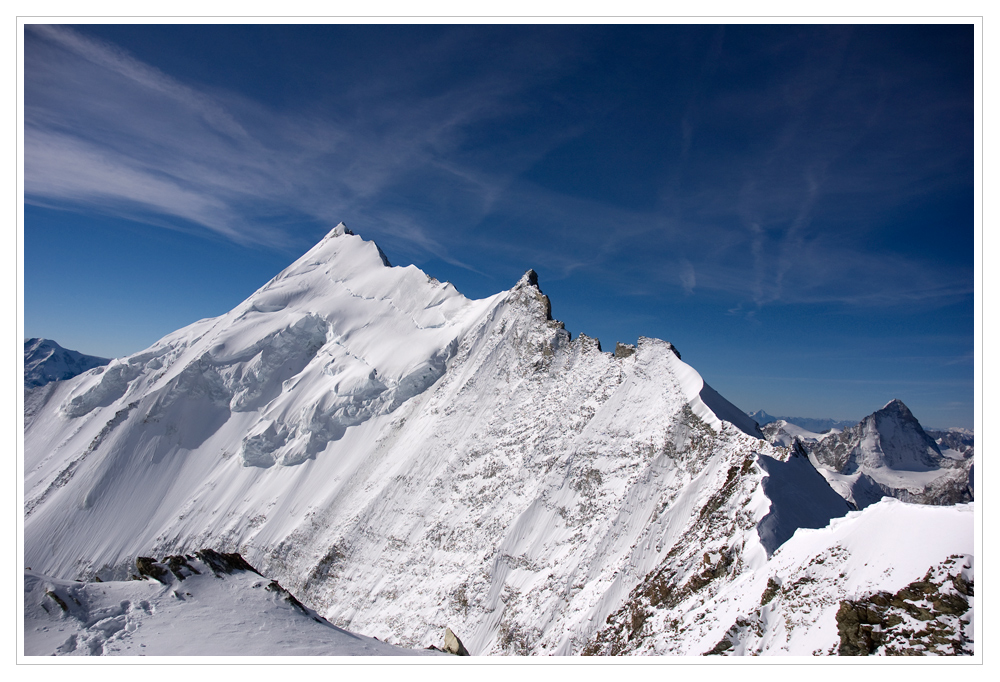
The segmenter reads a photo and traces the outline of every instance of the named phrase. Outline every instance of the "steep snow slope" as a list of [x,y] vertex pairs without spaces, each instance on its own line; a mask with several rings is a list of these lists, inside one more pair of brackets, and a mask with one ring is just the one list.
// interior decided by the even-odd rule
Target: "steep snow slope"
[[[439,644],[442,628],[452,626],[472,653],[580,653],[646,576],[668,564],[689,572],[707,555],[713,571],[723,564],[750,577],[800,524],[820,527],[846,509],[816,473],[760,439],[756,424],[718,394],[664,341],[640,338],[634,352],[602,353],[597,341],[582,334],[574,339],[553,318],[531,270],[511,290],[473,302],[411,267],[391,268],[378,247],[341,227],[230,313],[179,330],[142,352],[55,387],[25,427],[25,559],[37,571],[60,578],[124,578],[133,556],[188,553],[207,545],[238,552],[337,625],[409,647]],[[802,499],[828,501],[810,510],[795,509]]]
[[474,302],[412,268],[390,268],[378,247],[339,228],[231,313],[192,324],[142,352],[58,387],[26,430],[26,563],[58,577],[121,577],[134,555],[174,553],[208,545],[237,550],[339,624],[417,646],[451,623],[474,652],[528,649],[570,652],[581,633],[595,629],[637,579],[663,558],[734,458],[741,462],[767,445],[717,416],[741,413],[716,393],[665,342],[642,338],[631,356],[617,359],[584,335],[570,341],[530,271],[512,290]]
[[931,504],[950,504],[971,500],[970,476],[972,460],[965,461],[944,457],[935,442],[926,434],[908,408],[900,400],[893,400],[855,426],[818,443],[804,443],[813,462],[837,491],[860,508],[876,502],[886,495],[909,501]]
[[26,656],[136,655],[147,656],[365,656],[442,655],[436,652],[404,649],[337,628],[303,605],[277,583],[251,570],[235,569],[216,553],[207,554],[214,564],[197,555],[172,557],[176,574],[162,564],[149,562],[148,568],[157,573],[158,579],[82,583],[51,578],[30,570],[24,572],[25,631],[24,652]]
[[96,367],[108,364],[109,359],[86,355],[72,350],[65,349],[54,341],[40,338],[31,338],[24,341],[24,385],[26,389],[39,387],[54,381],[66,380]]

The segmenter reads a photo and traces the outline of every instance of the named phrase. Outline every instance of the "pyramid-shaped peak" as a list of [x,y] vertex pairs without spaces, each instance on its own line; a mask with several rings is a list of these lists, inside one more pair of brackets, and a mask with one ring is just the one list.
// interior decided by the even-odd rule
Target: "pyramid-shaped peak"
[[[392,267],[384,252],[373,240],[367,240],[350,230],[344,222],[340,222],[297,261],[290,266],[289,270],[294,270],[301,266],[312,268],[314,262],[319,261],[327,262],[339,257],[345,257],[349,259],[360,257],[363,262],[373,265],[380,264],[385,267]],[[348,236],[355,239],[341,239]],[[370,257],[375,256],[377,261]]]
[[888,414],[896,414],[905,419],[914,419],[912,413],[906,405],[900,399],[893,399],[880,409],[877,413]]

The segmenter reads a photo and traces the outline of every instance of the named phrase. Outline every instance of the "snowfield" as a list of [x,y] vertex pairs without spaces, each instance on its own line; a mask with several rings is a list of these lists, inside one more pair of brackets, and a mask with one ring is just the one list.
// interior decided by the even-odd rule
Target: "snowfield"
[[[864,590],[897,590],[957,555],[963,581],[972,583],[972,505],[933,508],[889,502],[855,514],[806,458],[765,442],[756,422],[708,386],[670,343],[645,337],[610,354],[584,334],[573,337],[555,320],[531,270],[510,290],[475,302],[412,267],[391,267],[381,249],[340,227],[228,314],[180,329],[144,351],[58,384],[36,397],[25,419],[25,524],[26,602],[45,603],[43,590],[76,590],[83,629],[52,634],[51,617],[68,624],[70,616],[35,611],[26,647],[122,653],[128,637],[100,639],[91,621],[114,601],[123,611],[106,617],[148,633],[161,620],[144,617],[141,602],[157,603],[164,620],[196,612],[157,585],[104,587],[128,577],[137,556],[187,555],[205,546],[239,554],[335,626],[411,649],[439,646],[446,626],[457,632],[472,655],[616,653],[666,654],[737,653],[837,653],[839,599],[865,598]],[[261,590],[227,577],[190,593],[199,599],[244,603]],[[885,539],[884,553],[871,553],[860,537],[876,526],[914,523],[914,531]],[[301,653],[349,635],[319,622],[301,631]],[[792,591],[823,556],[814,597]],[[763,609],[771,578],[780,587]]]

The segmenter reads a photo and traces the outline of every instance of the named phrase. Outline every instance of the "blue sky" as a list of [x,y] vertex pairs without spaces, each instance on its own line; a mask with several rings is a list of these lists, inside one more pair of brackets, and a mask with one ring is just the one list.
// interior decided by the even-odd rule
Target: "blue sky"
[[26,336],[45,336],[76,350],[109,357],[139,351],[175,328],[228,311],[343,220],[358,234],[377,241],[395,265],[413,263],[476,299],[510,287],[530,266],[568,330],[600,338],[606,351],[644,335],[670,340],[711,385],[742,408],[781,415],[859,419],[894,398],[902,399],[926,427],[974,426],[974,54],[972,25],[794,26],[420,26],[28,25],[24,34],[24,315]]

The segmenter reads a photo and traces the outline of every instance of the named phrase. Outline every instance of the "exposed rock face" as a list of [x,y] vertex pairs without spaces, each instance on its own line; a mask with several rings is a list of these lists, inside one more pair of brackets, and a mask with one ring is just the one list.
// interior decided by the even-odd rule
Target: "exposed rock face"
[[24,385],[25,389],[41,387],[51,382],[66,380],[90,370],[108,364],[110,359],[87,355],[63,348],[53,340],[32,337],[24,342]]
[[217,577],[231,574],[237,571],[246,571],[262,575],[254,568],[238,553],[221,553],[209,548],[205,548],[196,551],[193,555],[168,555],[158,562],[155,558],[139,556],[135,559],[135,566],[139,577],[151,578],[165,584],[170,583],[170,575],[181,581],[188,577],[202,573],[189,563],[196,559],[203,563]]
[[160,582],[166,582],[166,577],[168,574],[169,570],[157,562],[153,558],[139,556],[136,560],[136,567],[139,577],[146,577],[151,578]]
[[859,508],[863,508],[887,495],[909,502],[925,504],[953,504],[972,500],[971,474],[972,460],[958,460],[943,456],[935,441],[925,432],[906,406],[900,400],[894,400],[855,426],[816,442],[802,441],[813,461],[841,494]]
[[[236,571],[248,571],[262,575],[238,553],[224,553],[218,552],[212,549],[201,549],[194,554],[205,563],[212,571],[215,575],[230,574]],[[175,557],[169,557],[163,561],[167,562]]]
[[914,582],[894,594],[883,592],[874,593],[862,600],[842,600],[836,618],[840,637],[839,656],[891,655],[904,656],[935,654],[940,655],[973,654],[967,631],[971,624],[971,617],[965,616],[970,609],[969,599],[973,597],[973,585],[962,576],[972,567],[965,556],[955,556],[930,570],[923,580]]
[[[607,625],[583,650],[584,655],[617,655],[650,652],[649,640],[656,640],[656,651],[689,654],[692,640],[697,641],[719,626],[718,622],[702,605],[711,603],[748,576],[744,571],[758,560],[760,551],[770,557],[798,528],[821,528],[848,512],[846,502],[834,493],[801,453],[796,452],[784,462],[762,454],[730,465],[724,482],[699,511],[686,533],[656,569],[647,574],[642,582],[631,591],[623,606],[607,618]],[[770,498],[770,509],[763,518],[755,519],[745,513],[753,506],[752,498],[759,493],[750,474],[758,472],[766,474],[760,486]],[[766,604],[773,598],[779,584],[770,579],[760,604]],[[707,654],[718,654],[733,648],[733,642],[725,638]],[[740,616],[738,630],[752,621]]]
[[445,628],[444,647],[444,651],[451,654],[461,656],[469,656],[470,654],[461,641],[453,632],[450,628]]
[[630,356],[635,353],[635,347],[629,344],[624,344],[620,342],[616,342],[616,347],[614,352],[614,356],[618,358],[625,358]]

